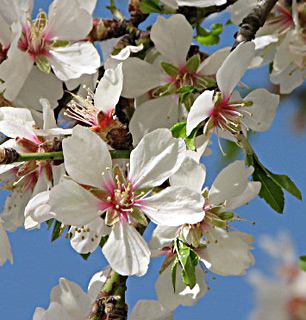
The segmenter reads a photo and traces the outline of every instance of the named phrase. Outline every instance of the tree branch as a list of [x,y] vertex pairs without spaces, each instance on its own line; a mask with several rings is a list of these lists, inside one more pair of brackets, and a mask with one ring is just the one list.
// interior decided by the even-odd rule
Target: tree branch
[[232,48],[233,51],[240,43],[253,40],[259,28],[263,26],[269,14],[275,5],[278,0],[263,0],[255,7],[254,7],[250,14],[242,20],[239,31],[235,35],[236,40]]

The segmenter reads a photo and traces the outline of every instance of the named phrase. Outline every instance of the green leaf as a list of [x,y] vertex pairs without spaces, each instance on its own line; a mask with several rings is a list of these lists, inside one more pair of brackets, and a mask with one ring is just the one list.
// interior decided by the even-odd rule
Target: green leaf
[[222,33],[224,28],[222,24],[218,23],[214,24],[211,27],[212,30],[210,31],[201,27],[198,27],[197,30],[197,35],[195,38],[200,44],[208,46],[211,45],[215,45],[219,43],[220,39],[219,35]]
[[163,60],[160,64],[162,68],[170,77],[175,79],[180,72],[180,70],[179,68],[175,66],[170,63],[164,61]]
[[261,189],[259,193],[259,196],[265,200],[270,206],[273,209],[277,212],[282,214],[284,209],[284,195],[282,190],[280,186],[274,182],[258,164],[256,161],[255,163],[253,175],[253,180],[262,182],[261,183]]
[[47,227],[47,228],[49,231],[53,223],[54,219],[52,219],[54,218],[50,219],[46,221]]
[[306,255],[302,256],[299,257],[298,265],[301,270],[306,271]]
[[193,150],[197,149],[195,147],[195,139],[198,131],[200,127],[200,125],[192,131],[190,135],[187,138],[186,131],[186,122],[180,122],[182,123],[178,123],[171,128],[171,130],[173,137],[177,138],[181,138],[185,140],[186,144],[187,145],[189,149]]
[[100,241],[99,246],[102,248],[108,239],[109,236],[107,235],[105,236],[103,236]]
[[42,71],[46,73],[49,73],[51,71],[51,67],[49,62],[47,58],[43,55],[39,54],[41,55],[36,56],[35,61],[36,64],[38,68]]
[[51,242],[55,241],[56,239],[60,237],[62,232],[61,231],[61,227],[62,223],[56,220],[55,219],[55,224],[53,230],[51,238]]
[[196,73],[200,65],[201,61],[199,54],[195,54],[197,55],[192,56],[186,63],[185,67],[186,71],[192,73]]
[[80,255],[83,259],[87,261],[89,257],[91,254],[90,252],[86,254],[80,254]]
[[69,41],[65,40],[55,40],[51,42],[53,48],[57,48],[64,47],[68,46],[70,43]]
[[145,0],[139,3],[140,9],[144,14],[157,13],[161,13],[162,9],[163,8],[159,5],[159,1],[157,0]]
[[302,200],[302,195],[300,191],[295,184],[287,175],[275,174],[274,174],[267,169],[265,170],[268,171],[269,175],[281,188],[286,190],[287,192],[291,194],[295,197],[300,200]]
[[196,89],[191,85],[186,85],[182,87],[177,90],[176,93],[181,93],[179,94],[188,92],[192,92]]
[[178,259],[175,259],[175,260],[172,265],[171,270],[171,276],[172,284],[174,292],[175,292],[176,288],[176,275],[177,271]]

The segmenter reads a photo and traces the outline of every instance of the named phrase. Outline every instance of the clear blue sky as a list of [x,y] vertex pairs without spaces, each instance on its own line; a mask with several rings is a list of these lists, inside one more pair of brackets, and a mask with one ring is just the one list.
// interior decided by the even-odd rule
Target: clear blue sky
[[[21,320],[31,319],[35,309],[38,305],[47,309],[50,300],[49,295],[52,288],[58,284],[58,278],[63,277],[76,282],[86,290],[89,279],[96,272],[104,268],[107,264],[101,252],[97,250],[86,263],[70,246],[69,241],[62,238],[50,244],[51,233],[43,226],[41,230],[25,231],[20,228],[17,232],[9,235],[12,247],[14,259],[14,265],[7,264],[0,268],[0,319]],[[287,173],[302,191],[304,198],[306,197],[306,168],[305,164],[306,154],[306,132],[299,134],[294,133],[292,120],[296,109],[297,100],[293,97],[280,103],[276,118],[271,129],[266,132],[256,134],[250,142],[264,164],[274,173]],[[240,223],[236,226],[241,230],[255,235],[254,253],[256,261],[255,268],[261,269],[268,264],[267,258],[258,247],[257,236],[264,234],[277,235],[279,231],[286,230],[290,232],[300,254],[306,254],[306,236],[305,232],[306,220],[306,205],[286,193],[286,200],[285,213],[281,215],[276,214],[260,199],[253,200],[250,205],[243,208],[239,212],[244,218],[257,222],[255,226],[248,223]],[[179,307],[175,313],[175,319],[180,320],[190,317],[194,320],[245,320],[253,307],[253,290],[247,282],[245,277],[227,277],[217,276],[217,280],[211,280],[210,285],[212,289],[192,308]],[[127,301],[131,309],[138,299],[155,299],[154,284],[157,278],[161,260],[152,260],[148,274],[141,278],[131,277],[128,282]],[[244,82],[254,89],[268,85],[267,69],[258,71],[251,71],[243,78]],[[208,173],[208,185],[215,177],[219,169],[216,164],[221,156],[216,143],[213,144],[214,155],[204,160]],[[222,37],[222,44],[232,45],[233,40],[234,28],[230,26]],[[103,1],[98,1],[97,17],[105,17],[105,13],[100,6]],[[36,1],[44,9],[50,1]],[[4,202],[4,193],[0,199]]]

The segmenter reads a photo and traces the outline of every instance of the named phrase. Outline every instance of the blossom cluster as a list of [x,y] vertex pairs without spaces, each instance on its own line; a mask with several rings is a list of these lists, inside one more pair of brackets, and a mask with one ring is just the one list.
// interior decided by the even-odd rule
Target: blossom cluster
[[[280,97],[261,87],[245,95],[239,89],[246,69],[273,61],[272,82],[280,84],[281,92],[289,92],[305,79],[305,31],[300,21],[305,17],[296,13],[302,5],[294,2],[290,12],[280,4],[275,10],[279,13],[269,23],[277,28],[262,31],[262,35],[253,41],[239,44],[235,50],[223,48],[208,56],[193,44],[194,34],[193,26],[184,15],[179,13],[165,17],[160,15],[149,31],[143,31],[133,24],[127,32],[136,37],[129,42],[116,38],[117,44],[101,41],[103,65],[95,45],[98,22],[92,18],[96,0],[53,1],[47,14],[43,10],[32,20],[33,0],[15,0],[0,2],[0,92],[2,104],[0,111],[0,131],[5,137],[1,147],[0,175],[2,187],[10,192],[0,217],[0,265],[13,258],[7,233],[22,227],[28,230],[38,228],[44,223],[53,228],[55,238],[64,234],[75,251],[84,256],[100,249],[114,272],[122,276],[143,276],[148,270],[151,257],[166,256],[155,288],[159,301],[140,301],[130,319],[140,319],[146,309],[147,319],[171,319],[173,311],[180,305],[192,306],[208,291],[207,272],[224,276],[242,276],[254,263],[252,250],[253,237],[234,228],[230,223],[243,220],[233,210],[247,204],[261,192],[261,179],[256,178],[262,167],[247,141],[248,131],[267,131],[273,123]],[[37,307],[33,319],[80,319],[88,316],[93,302],[107,279],[92,283],[87,295],[76,285],[64,279],[51,291],[51,303],[48,311]],[[216,134],[223,154],[221,138],[233,141],[245,151],[246,159],[233,161],[219,173],[210,187],[205,185],[206,169],[202,156],[208,156],[212,135]],[[175,11],[180,6],[204,7],[225,5],[226,1],[185,1],[163,0],[163,4]],[[142,237],[149,223],[156,225],[149,243]],[[284,51],[289,46],[291,55],[284,57]],[[233,11],[233,18],[239,15],[238,9]],[[280,182],[278,188],[290,188]],[[121,12],[111,7],[115,16]],[[102,33],[107,33],[106,20]],[[16,156],[11,162],[8,155]],[[267,174],[277,181],[271,172]]]

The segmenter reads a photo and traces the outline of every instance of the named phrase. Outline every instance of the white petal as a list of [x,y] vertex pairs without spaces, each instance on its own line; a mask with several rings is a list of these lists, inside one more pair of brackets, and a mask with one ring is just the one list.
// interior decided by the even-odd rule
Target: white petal
[[87,224],[96,219],[99,215],[99,207],[100,203],[98,199],[89,192],[74,182],[67,180],[57,185],[51,189],[49,204],[51,205],[51,211],[54,212],[56,219],[67,225],[73,225],[81,227]]
[[210,116],[210,113],[214,107],[214,103],[212,100],[213,94],[214,96],[214,91],[211,91],[207,90],[202,93],[195,101],[192,106],[187,118],[186,132],[187,136],[189,136],[194,128],[196,128],[198,124]]
[[75,180],[80,183],[100,188],[103,186],[104,180],[102,176],[102,172],[105,172],[107,167],[112,168],[112,162],[106,143],[93,132],[86,128],[78,126],[73,129],[72,136],[63,140],[63,149],[66,169],[69,175]]
[[69,231],[72,235],[70,241],[71,245],[78,253],[82,254],[86,254],[90,252],[94,252],[99,245],[102,236],[110,233],[109,227],[106,226],[104,220],[98,217],[90,223],[86,225],[82,228],[78,228],[73,226],[72,225]]
[[172,320],[173,318],[173,313],[167,310],[163,307],[159,301],[151,300],[139,300],[134,307],[131,314],[129,318],[129,320]]
[[111,55],[112,58],[118,60],[122,61],[127,59],[130,55],[132,53],[136,53],[142,51],[144,47],[143,44],[138,45],[140,46],[133,46],[129,45],[123,48],[119,53],[115,55]]
[[151,32],[151,39],[154,43],[156,48],[161,54],[167,58],[173,63],[178,66],[182,67],[186,64],[186,59],[193,37],[193,29],[184,16],[180,14],[176,14],[168,19],[163,18],[165,17],[158,16],[157,21],[152,27]]
[[58,0],[54,0],[52,4],[49,7],[49,11],[48,15],[49,23],[46,29],[46,33],[50,33],[53,38],[61,40],[81,40],[86,38],[92,28],[92,17],[90,13],[82,7],[77,0],[64,1]]
[[228,1],[224,0],[177,0],[178,5],[181,6],[189,6],[202,7],[215,6],[213,5],[219,6],[224,4]]
[[109,265],[102,271],[98,272],[93,275],[88,285],[88,294],[90,298],[92,303],[96,300],[98,294],[108,278],[109,275],[112,270]]
[[37,307],[33,316],[33,320],[52,320],[56,319],[67,320],[83,320],[79,318],[74,318],[68,314],[62,305],[56,302],[51,302],[48,309],[46,311],[42,308]]
[[244,234],[240,232],[228,232],[220,228],[210,228],[206,235],[208,242],[206,247],[199,256],[212,265],[208,268],[213,272],[224,276],[233,275],[244,275],[246,270],[247,269],[254,265],[254,258],[250,251],[250,245],[253,241],[253,237],[250,235]]
[[255,53],[255,46],[253,42],[246,42],[238,45],[236,49],[230,53],[218,71],[216,77],[218,86],[224,97],[229,97],[231,93],[234,89],[249,66],[252,60]]
[[130,167],[129,178],[132,182],[134,187],[150,187],[159,185],[172,175],[180,166],[184,158],[185,149],[185,145],[182,140],[173,138],[169,129],[158,129],[145,136],[131,153],[130,158]]
[[135,275],[140,276],[144,275],[147,271],[150,260],[150,251],[147,244],[143,238],[134,227],[125,221],[116,223],[107,241],[103,247],[102,251],[113,270],[122,275]]
[[66,312],[75,319],[85,319],[89,314],[91,309],[91,305],[90,300],[87,294],[82,290],[80,286],[75,283],[60,277],[59,285],[53,288],[50,295],[52,302],[56,302],[63,306]]
[[229,165],[220,172],[216,178],[209,192],[208,200],[210,204],[217,205],[221,204],[225,201],[230,199],[241,195],[247,187],[248,182],[247,180],[250,175],[253,171],[252,167],[245,169],[244,161],[239,161],[237,160]]
[[47,98],[53,110],[58,104],[58,100],[62,97],[63,93],[63,85],[61,81],[52,73],[46,73],[41,71],[34,65],[28,77],[23,85],[14,102],[18,105],[32,109],[39,110],[43,110],[39,100],[42,98]]
[[120,64],[114,69],[107,69],[104,74],[97,87],[94,97],[94,103],[97,108],[105,113],[109,112],[114,109],[119,100],[122,90],[123,85],[123,81],[122,64]]
[[0,13],[9,25],[10,25],[15,22],[19,21],[23,23],[25,23],[27,18],[32,15],[31,14],[33,5],[33,0],[1,0],[0,3]]
[[226,211],[233,210],[248,203],[252,200],[257,196],[259,192],[261,187],[261,183],[256,181],[257,182],[248,182],[247,186],[243,193],[239,196],[233,198],[226,201],[226,205],[225,206],[220,212],[222,211]]
[[203,210],[204,203],[204,199],[201,194],[186,187],[178,186],[169,187],[158,193],[142,200],[142,211],[155,223],[159,225],[170,226],[178,226],[187,223],[194,224],[203,220],[205,214]]
[[96,6],[97,0],[77,0],[79,4],[79,6],[83,9],[87,10],[90,14],[93,14],[93,12]]
[[184,186],[188,187],[193,190],[200,193],[204,184],[206,175],[206,170],[204,165],[198,163],[190,157],[186,157],[183,162],[179,170],[170,177],[170,184],[173,186]]
[[[132,98],[137,97],[162,84],[162,80],[163,74],[154,66],[149,63],[138,58],[130,58],[123,62],[123,68],[124,80],[123,85],[122,96],[128,98]],[[137,70],[137,72],[134,71]]]
[[204,274],[202,270],[198,268],[195,269],[197,283],[193,289],[191,289],[184,284],[182,279],[180,266],[177,268],[176,279],[176,290],[174,293],[171,278],[171,267],[168,267],[160,276],[155,285],[156,292],[158,299],[163,306],[167,309],[171,311],[176,309],[180,305],[187,306],[191,306],[195,304],[207,291],[207,287],[203,279]]
[[198,73],[205,75],[215,75],[230,52],[231,47],[225,47],[215,52],[203,61],[200,65],[197,72]]
[[54,49],[49,51],[51,55],[48,59],[55,74],[60,80],[65,81],[71,79],[75,79],[79,77],[84,74],[94,74],[100,65],[100,56],[95,48],[92,43],[88,42],[78,42],[73,44],[66,47]]
[[154,230],[152,234],[152,237],[149,244],[149,247],[151,251],[151,257],[158,257],[162,251],[163,247],[171,247],[171,246],[173,242],[177,237],[180,227],[174,226],[157,226]]
[[276,51],[273,63],[273,69],[278,72],[283,70],[287,68],[293,61],[294,59],[294,54],[293,56],[289,50],[289,48],[290,42],[294,36],[294,31],[292,30],[287,33],[285,38],[279,45],[276,50]]
[[48,100],[43,98],[39,100],[42,106],[43,112],[43,123],[44,121],[43,128],[45,130],[55,128],[57,128],[57,124],[55,119],[53,110],[51,108],[50,104]]
[[[142,104],[138,107],[136,109],[129,124],[129,129],[132,134],[133,138],[133,145],[137,145],[143,136],[148,133],[156,129],[161,128],[170,128],[177,123],[178,117],[179,106],[177,101],[174,97],[170,96],[167,96],[151,100],[150,100]],[[150,114],[150,117],[147,115]]]
[[21,89],[29,75],[33,66],[33,62],[31,58],[27,52],[21,51],[18,47],[18,42],[21,32],[21,27],[22,26],[18,25],[13,26],[14,38],[13,42],[12,42],[8,51],[7,59],[3,61],[0,65],[0,79],[4,82],[0,84],[0,92],[4,92],[4,96],[7,100],[12,101],[16,98]]
[[[265,89],[258,89],[253,91],[242,100],[247,101],[252,101],[254,105],[240,109],[246,111],[245,117],[241,121],[249,128],[256,131],[265,131],[269,129],[275,117],[276,113],[276,109],[279,103],[280,97],[277,95],[271,93]],[[249,114],[250,113],[253,115],[249,116]]]
[[5,230],[3,226],[3,223],[0,217],[0,266],[1,266],[7,261],[5,260],[10,260],[11,264],[13,263],[13,259],[10,245],[8,237]]
[[[0,15],[0,43],[2,44],[2,48],[6,48],[10,46],[12,35],[9,24],[6,22],[4,18]],[[1,7],[1,3],[0,5]]]

